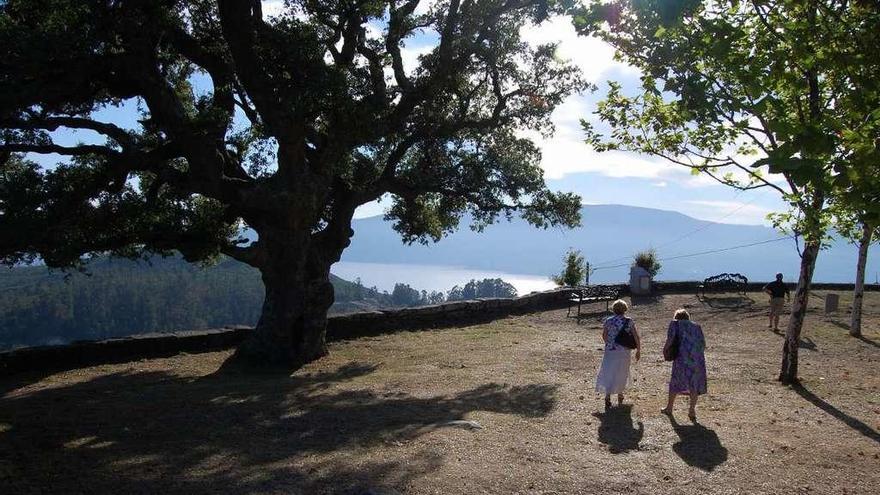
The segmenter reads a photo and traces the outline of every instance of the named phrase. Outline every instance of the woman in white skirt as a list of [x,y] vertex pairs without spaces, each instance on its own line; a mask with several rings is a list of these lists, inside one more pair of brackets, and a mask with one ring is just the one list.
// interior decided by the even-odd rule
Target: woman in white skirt
[[634,338],[636,344],[635,353],[636,362],[640,359],[641,341],[633,321],[625,316],[628,306],[624,300],[618,300],[613,303],[612,308],[614,315],[606,319],[603,326],[602,338],[605,343],[603,359],[596,380],[596,391],[605,394],[605,409],[611,408],[611,394],[617,394],[619,406],[623,401],[623,393],[629,381],[631,358],[631,349],[616,343],[617,336],[622,331],[630,332]]

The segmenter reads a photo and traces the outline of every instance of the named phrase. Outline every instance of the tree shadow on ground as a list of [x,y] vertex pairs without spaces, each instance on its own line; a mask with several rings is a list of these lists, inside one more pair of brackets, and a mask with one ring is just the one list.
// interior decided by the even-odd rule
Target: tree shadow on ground
[[867,424],[843,412],[816,395],[801,384],[792,385],[792,388],[796,393],[823,411],[842,422],[854,430],[874,441],[880,444],[880,433]]
[[853,337],[869,345],[880,348],[880,343],[877,342],[873,340],[867,338],[862,335],[861,335]]
[[748,295],[717,295],[710,297],[704,295],[699,298],[700,302],[714,309],[720,309],[739,310],[752,307],[757,302]]
[[672,446],[673,451],[687,464],[708,472],[727,461],[728,457],[728,451],[721,443],[719,438],[714,431],[698,423],[687,425],[678,423],[674,417],[670,417],[671,423],[680,440]]
[[2,398],[5,394],[34,383],[38,382],[55,373],[55,371],[45,370],[39,371],[29,371],[12,374],[3,378],[0,382],[0,398]]
[[[802,349],[813,351],[818,351],[818,347],[816,343],[812,339],[808,337],[804,337],[799,340],[798,347]],[[773,333],[784,338],[785,338],[785,332],[780,330],[773,329],[772,332]]]
[[851,328],[849,324],[838,320],[832,319],[828,319],[827,321],[833,325],[844,330],[849,331],[850,331]]
[[603,413],[592,413],[600,422],[598,429],[598,441],[608,446],[609,452],[617,454],[639,449],[639,444],[644,435],[644,426],[641,421],[637,422],[637,427],[633,424],[632,411],[632,405],[621,405],[607,410]]
[[614,314],[611,310],[606,310],[604,307],[600,310],[596,310],[588,312],[582,310],[580,314],[574,316],[575,320],[579,325],[584,319],[590,320],[595,319],[596,321],[603,322],[605,319]]
[[[873,340],[867,338],[863,335],[854,336],[852,337],[874,347],[880,347],[880,343]],[[838,327],[847,331],[851,330],[850,324],[837,320],[829,319],[828,322]]]
[[810,337],[800,338],[798,345],[799,348],[813,351],[817,351],[817,345]]
[[223,374],[194,379],[157,372],[116,373],[61,387],[13,392],[0,399],[0,492],[21,494],[54,491],[60,493],[207,493],[248,492],[337,493],[369,487],[380,492],[404,487],[410,479],[434,471],[443,464],[443,457],[431,449],[408,454],[406,462],[397,462],[390,456],[377,459],[365,451],[380,444],[399,445],[441,428],[477,410],[539,418],[549,413],[556,403],[556,386],[543,384],[509,386],[490,383],[455,394],[417,397],[402,392],[346,387],[346,382],[370,375],[376,367],[352,363],[336,370],[290,376],[283,374]]

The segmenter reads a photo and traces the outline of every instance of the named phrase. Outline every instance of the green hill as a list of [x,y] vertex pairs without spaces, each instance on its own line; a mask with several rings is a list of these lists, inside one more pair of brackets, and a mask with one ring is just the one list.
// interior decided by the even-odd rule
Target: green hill
[[[258,271],[231,259],[224,259],[214,266],[204,267],[190,264],[176,257],[164,258],[157,257],[147,261],[137,262],[128,260],[100,258],[89,263],[86,272],[63,273],[40,266],[0,269],[0,349],[24,346],[68,343],[72,341],[102,339],[143,333],[210,328],[237,324],[254,325],[258,318],[264,290]],[[391,305],[390,295],[332,276],[337,303],[331,312]]]

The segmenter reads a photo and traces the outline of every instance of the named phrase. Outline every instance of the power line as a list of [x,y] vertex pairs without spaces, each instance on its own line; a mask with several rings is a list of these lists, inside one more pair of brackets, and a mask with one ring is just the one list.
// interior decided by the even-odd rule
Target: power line
[[708,229],[708,228],[719,224],[721,220],[723,220],[731,216],[737,212],[750,205],[757,199],[755,198],[749,202],[742,204],[722,217],[715,221],[709,222],[671,241],[660,245],[655,249],[659,249],[675,243],[701,231]]
[[[668,261],[716,253],[723,252],[755,246],[787,240],[793,238],[793,236],[787,236],[778,238],[755,242],[746,244],[723,248],[716,249],[694,253],[663,258],[659,258],[658,261]],[[631,263],[625,263],[616,265],[600,267],[592,269],[595,271],[603,269],[608,269],[620,267],[629,266]]]
[[701,255],[710,254],[743,248],[787,240],[792,239],[794,236],[787,236],[778,238],[748,244],[713,250],[670,257],[660,259],[663,261],[666,261],[697,256]]
[[[708,221],[703,225],[691,231],[686,233],[679,237],[658,246],[654,249],[659,249],[678,242],[692,235],[707,229],[710,227],[717,225],[723,220],[731,216],[739,211],[755,202],[758,198],[754,198],[750,201],[740,205],[715,221]],[[599,265],[593,269],[610,268],[613,266],[604,267],[600,266],[608,263],[631,258],[631,256],[626,256],[597,263],[594,265]],[[612,267],[618,267],[618,264]]]

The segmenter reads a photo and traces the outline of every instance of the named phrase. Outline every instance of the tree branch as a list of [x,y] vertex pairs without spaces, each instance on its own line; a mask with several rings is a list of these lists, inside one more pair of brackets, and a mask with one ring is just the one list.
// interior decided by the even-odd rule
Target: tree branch
[[272,134],[280,139],[289,133],[290,122],[283,110],[271,79],[257,50],[260,45],[259,30],[269,29],[263,20],[259,1],[239,0],[218,0],[221,25],[241,82],[249,97],[265,123],[272,129]]
[[106,146],[94,145],[81,145],[68,147],[57,145],[53,143],[46,144],[24,143],[4,143],[0,145],[0,152],[50,154],[54,153],[69,156],[101,155],[109,157],[120,156],[121,153]]
[[220,247],[220,251],[224,254],[231,257],[236,260],[244,263],[256,268],[262,268],[265,264],[266,253],[258,241],[248,246],[240,246],[232,244],[226,244]]
[[8,119],[0,120],[0,128],[7,128],[54,131],[61,127],[92,130],[111,138],[124,147],[132,145],[133,141],[132,135],[123,129],[115,125],[108,123],[100,122],[89,119],[77,117],[61,116],[45,117],[33,114],[27,120],[13,119]]

